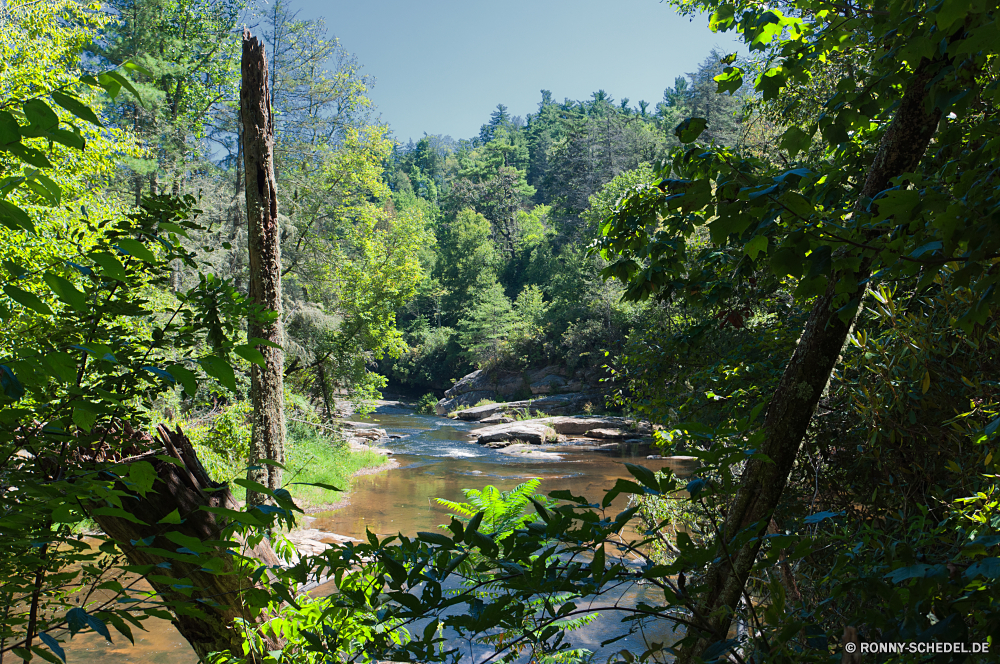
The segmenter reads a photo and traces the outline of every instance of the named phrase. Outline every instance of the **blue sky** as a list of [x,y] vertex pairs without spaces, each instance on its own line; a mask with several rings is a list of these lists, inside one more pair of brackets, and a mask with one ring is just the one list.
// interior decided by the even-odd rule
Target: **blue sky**
[[384,121],[391,126],[398,140],[418,139],[424,134],[447,134],[457,139],[475,136],[499,102],[505,104],[512,114],[523,116],[536,110],[541,88],[551,90],[556,100],[589,98],[592,92],[604,88],[616,101],[628,96],[633,107],[642,98],[654,105],[677,76],[694,70],[715,46],[726,52],[737,51],[737,42],[731,35],[713,34],[707,27],[707,17],[682,18],[671,6],[656,0],[510,0],[500,3],[477,0],[441,0],[435,1],[369,0],[349,2],[330,0],[291,0],[302,18],[325,18],[327,27],[377,80],[371,95]]

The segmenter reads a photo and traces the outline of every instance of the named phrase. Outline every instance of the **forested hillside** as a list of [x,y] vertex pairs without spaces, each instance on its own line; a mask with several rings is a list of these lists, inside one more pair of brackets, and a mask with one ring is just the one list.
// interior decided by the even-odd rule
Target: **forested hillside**
[[[996,661],[1000,559],[997,282],[1000,277],[1000,33],[997,0],[793,1],[778,8],[742,0],[681,0],[649,6],[646,21],[673,10],[744,40],[749,57],[710,51],[699,69],[668,83],[661,100],[633,102],[598,89],[590,99],[557,101],[544,89],[536,111],[519,118],[501,103],[472,137],[431,136],[401,145],[370,102],[372,80],[321,20],[302,20],[286,1],[144,0],[84,4],[71,0],[17,0],[0,7],[0,660],[68,662],[81,632],[134,641],[136,632],[169,622],[203,663],[469,662],[478,646],[503,663],[585,664],[603,647],[609,663]],[[571,468],[543,496],[529,477],[510,490],[466,488],[468,503],[440,500],[457,516],[434,532],[373,533],[310,551],[289,539],[309,508],[332,510],[355,471],[384,465],[384,457],[357,437],[388,438],[382,430],[342,417],[347,403],[363,416],[386,386],[432,401],[473,368],[516,375],[551,367],[578,372],[621,417],[592,418],[593,410],[545,420],[571,429],[615,422],[598,436],[639,442],[602,442],[589,450],[617,463],[613,486],[583,486]],[[581,441],[505,416],[541,431],[525,452],[548,460]],[[479,425],[410,413],[456,430]],[[537,418],[529,403],[516,417]]]
[[652,177],[653,166],[679,145],[672,130],[682,118],[698,113],[713,118],[708,138],[721,145],[734,146],[753,140],[741,122],[749,94],[717,95],[713,78],[722,71],[721,54],[713,51],[697,71],[677,79],[656,104],[615,99],[601,89],[588,100],[555,102],[550,91],[542,89],[537,111],[522,119],[500,103],[475,137],[457,140],[432,135],[396,148],[389,180],[396,204],[424,210],[438,243],[421,256],[426,275],[415,296],[399,314],[396,321],[405,332],[408,349],[401,358],[382,363],[389,376],[405,387],[443,389],[472,368],[518,370],[549,365],[601,369],[607,362],[604,351],[619,353],[632,331],[662,325],[655,308],[621,302],[622,287],[598,276],[605,263],[588,251],[603,219],[626,190]]

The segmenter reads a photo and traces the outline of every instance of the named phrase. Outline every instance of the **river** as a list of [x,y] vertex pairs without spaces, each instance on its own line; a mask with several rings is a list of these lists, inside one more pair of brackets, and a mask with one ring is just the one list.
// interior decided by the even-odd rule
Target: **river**
[[[367,528],[381,537],[399,532],[411,536],[420,531],[431,531],[450,520],[450,512],[435,502],[438,497],[464,502],[463,488],[480,488],[489,484],[506,491],[531,478],[541,478],[540,493],[566,488],[597,503],[618,478],[631,476],[623,465],[626,461],[657,470],[669,465],[681,472],[685,470],[666,460],[646,458],[656,451],[641,443],[624,444],[598,451],[586,446],[560,445],[547,446],[526,454],[509,454],[469,442],[467,433],[479,425],[422,414],[394,406],[383,406],[370,417],[356,419],[376,424],[393,437],[384,446],[390,448],[400,468],[354,478],[347,504],[340,509],[308,518],[304,526],[363,539]],[[69,657],[78,661],[97,661],[109,664],[194,664],[198,661],[189,646],[168,621],[149,620],[149,632],[135,632],[135,647],[115,632],[116,643],[111,645],[95,634],[78,635],[67,647]],[[645,639],[634,635],[601,650],[600,641],[618,633],[618,618],[608,615],[589,626],[572,633],[574,644],[599,652],[595,661],[603,661],[611,651],[627,648],[641,654],[645,641],[673,642],[672,631],[665,626]],[[637,601],[657,602],[649,587],[631,586],[620,600],[633,606]],[[623,509],[626,499],[620,496],[611,509]],[[467,659],[481,659],[481,651]]]

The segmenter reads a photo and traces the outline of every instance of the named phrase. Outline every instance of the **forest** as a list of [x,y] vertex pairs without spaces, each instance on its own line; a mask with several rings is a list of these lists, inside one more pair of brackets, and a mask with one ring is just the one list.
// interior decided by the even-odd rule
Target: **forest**
[[[1000,7],[995,0],[790,0],[770,5],[741,0],[668,0],[637,21],[674,11],[745,42],[744,55],[709,49],[698,69],[667,83],[661,100],[615,99],[614,80],[585,99],[558,101],[542,89],[536,110],[520,117],[498,103],[476,136],[398,140],[370,100],[374,80],[322,19],[303,19],[286,0],[8,0],[0,9],[0,662],[101,660],[79,646],[91,634],[119,645],[170,627],[204,663],[451,662],[610,663],[975,662],[1000,658],[1000,510],[998,506],[1000,203]],[[313,514],[337,508],[363,472],[396,473],[361,422],[391,395],[429,420],[504,401],[529,404],[503,421],[544,419],[531,400],[572,392],[588,399],[569,419],[602,418],[648,432],[654,454],[627,459],[597,497],[573,482],[528,480],[507,491],[464,475],[466,502],[438,498],[453,516],[434,531],[380,533],[310,549],[293,536]],[[682,459],[691,472],[644,460]]]

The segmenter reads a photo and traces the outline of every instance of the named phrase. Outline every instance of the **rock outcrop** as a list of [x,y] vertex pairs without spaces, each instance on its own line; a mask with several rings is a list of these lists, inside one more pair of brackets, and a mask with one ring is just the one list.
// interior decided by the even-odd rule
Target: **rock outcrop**
[[[602,393],[592,391],[548,396],[536,399],[494,403],[460,409],[452,413],[455,418],[465,421],[481,421],[491,416],[518,413],[536,415],[557,415],[578,413],[586,409],[588,402],[592,406],[602,404],[604,397]],[[452,411],[446,411],[446,407],[441,407],[444,401],[437,403],[438,414],[445,414]]]
[[575,394],[585,394],[585,400],[598,406],[603,404],[604,392],[598,388],[604,370],[588,368],[571,371],[559,366],[549,366],[538,369],[525,371],[521,373],[496,370],[490,371],[478,370],[463,377],[445,392],[445,398],[438,402],[436,410],[440,416],[462,408],[473,406],[483,400],[499,401],[518,404],[529,396],[546,398],[556,396],[567,396]]
[[481,445],[504,447],[516,442],[524,442],[536,445],[540,445],[549,442],[555,442],[558,437],[557,432],[550,427],[535,420],[524,421],[488,426],[469,433]]
[[[647,423],[639,423],[619,417],[556,416],[533,419],[488,426],[470,431],[469,435],[475,442],[492,447],[504,447],[518,443],[526,443],[536,445],[566,441],[567,437],[572,437],[570,443],[586,443],[583,439],[596,439],[588,443],[600,445],[600,440],[617,447],[619,441],[637,440],[648,436],[652,431]],[[485,423],[490,420],[500,419],[503,415],[495,414],[479,421]],[[492,404],[497,407],[506,404]]]

